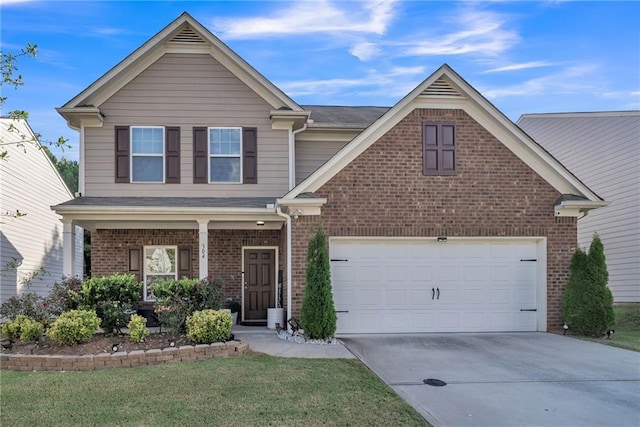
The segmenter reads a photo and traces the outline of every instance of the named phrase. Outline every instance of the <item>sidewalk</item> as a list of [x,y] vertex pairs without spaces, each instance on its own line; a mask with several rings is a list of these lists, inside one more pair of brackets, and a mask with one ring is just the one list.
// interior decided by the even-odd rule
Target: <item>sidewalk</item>
[[279,339],[275,330],[270,330],[265,327],[233,325],[232,331],[236,339],[249,343],[250,350],[257,352],[268,354],[273,356],[295,358],[344,358],[351,359],[356,357],[341,343],[324,345],[310,344],[299,344],[286,341]]

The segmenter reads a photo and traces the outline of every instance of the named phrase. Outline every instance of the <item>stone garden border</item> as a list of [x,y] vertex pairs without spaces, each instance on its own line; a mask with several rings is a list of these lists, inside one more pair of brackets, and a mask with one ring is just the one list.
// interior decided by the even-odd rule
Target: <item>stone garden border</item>
[[0,369],[15,371],[88,371],[113,368],[125,368],[174,362],[181,362],[242,355],[249,353],[249,344],[237,341],[230,341],[225,343],[201,344],[176,347],[169,347],[162,349],[138,350],[127,352],[103,353],[92,355],[40,355],[10,354],[4,353],[0,354]]

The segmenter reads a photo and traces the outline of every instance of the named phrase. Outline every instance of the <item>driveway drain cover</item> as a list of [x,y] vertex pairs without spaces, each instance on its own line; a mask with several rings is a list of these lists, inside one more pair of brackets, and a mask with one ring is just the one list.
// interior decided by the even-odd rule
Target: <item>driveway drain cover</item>
[[441,380],[437,379],[429,378],[430,379],[425,379],[424,378],[423,383],[431,386],[441,387],[446,385],[447,383]]

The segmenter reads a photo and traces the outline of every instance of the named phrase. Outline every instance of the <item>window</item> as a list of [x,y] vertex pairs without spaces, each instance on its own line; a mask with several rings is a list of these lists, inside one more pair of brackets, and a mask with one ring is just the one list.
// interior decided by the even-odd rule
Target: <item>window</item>
[[257,127],[193,127],[193,183],[200,184],[212,183],[217,184],[257,184]]
[[425,122],[423,125],[423,174],[428,176],[439,175],[456,175],[456,135],[455,124],[449,123],[439,123]]
[[149,301],[155,300],[153,293],[153,284],[163,280],[172,279],[177,279],[178,275],[176,258],[177,252],[177,247],[173,246],[145,246],[144,251],[144,300]]
[[165,151],[164,134],[164,127],[131,127],[131,182],[164,182],[164,155]]
[[242,153],[242,128],[208,128],[209,146],[209,182],[214,183],[241,183],[242,171],[241,153]]

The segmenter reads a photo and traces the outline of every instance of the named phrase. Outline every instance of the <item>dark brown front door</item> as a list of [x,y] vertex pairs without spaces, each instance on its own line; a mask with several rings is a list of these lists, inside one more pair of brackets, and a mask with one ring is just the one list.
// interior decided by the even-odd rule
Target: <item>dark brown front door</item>
[[246,249],[244,256],[244,302],[243,306],[244,320],[267,320],[267,308],[274,306],[273,296],[274,288],[275,262],[275,250],[271,249]]

